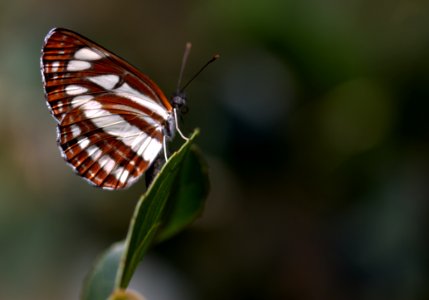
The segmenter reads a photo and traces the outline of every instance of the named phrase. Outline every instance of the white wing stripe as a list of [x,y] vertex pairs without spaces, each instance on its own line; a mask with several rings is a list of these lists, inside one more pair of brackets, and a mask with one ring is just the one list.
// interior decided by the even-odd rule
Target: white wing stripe
[[98,160],[98,162],[104,171],[109,174],[114,168],[116,164],[115,160],[112,159],[109,155],[105,154]]
[[66,94],[71,95],[77,95],[85,93],[89,90],[88,89],[84,87],[77,85],[69,85],[65,87],[65,90]]
[[81,131],[80,127],[76,125],[72,125],[71,128],[71,130],[73,138],[77,138],[81,133]]
[[60,62],[58,61],[56,61],[52,63],[51,68],[52,68],[51,71],[53,73],[57,72],[59,68],[60,64]]
[[94,83],[107,90],[112,90],[114,87],[118,82],[120,78],[116,75],[111,74],[107,75],[102,75],[90,77],[88,77],[89,80]]
[[143,141],[143,142],[137,151],[137,155],[142,155],[144,160],[147,161],[152,162],[153,160],[158,154],[162,147],[162,144],[157,140],[153,138],[149,137]]
[[146,148],[143,153],[143,159],[147,161],[153,161],[154,159],[158,154],[162,148],[162,145],[158,140],[151,138],[149,145]]
[[94,145],[92,145],[86,149],[88,156],[90,156],[93,160],[97,159],[99,155],[97,154],[101,153],[101,149],[98,147]]
[[81,49],[77,50],[74,56],[75,59],[82,60],[98,60],[102,58],[102,57],[96,50],[88,48],[83,48]]
[[121,176],[119,177],[121,178],[118,178],[121,183],[125,183],[128,177],[130,172],[128,170],[124,170]]
[[122,167],[118,167],[114,172],[113,174],[115,175],[116,179],[118,179],[121,183],[125,183],[128,177],[130,172]]
[[166,121],[170,113],[164,108],[155,102],[150,98],[146,96],[138,91],[132,88],[126,83],[115,89],[113,89],[120,79],[117,75],[110,74],[108,75],[103,75],[88,77],[88,81],[89,80],[94,83],[107,90],[114,91],[117,95],[131,100],[155,112],[159,115]]
[[159,115],[165,120],[167,120],[169,113],[167,110],[155,102],[150,98],[146,96],[138,91],[132,88],[126,83],[125,83],[118,88],[113,90],[118,95],[122,97],[124,97],[133,101],[155,112]]
[[87,95],[84,95],[80,96],[74,97],[72,101],[71,102],[72,107],[75,108],[79,107],[92,100],[94,98],[91,96]]
[[90,140],[86,137],[82,139],[81,139],[78,141],[79,145],[82,149],[84,149],[90,144]]
[[102,109],[100,104],[96,101],[92,100],[83,104],[81,108],[86,117],[92,121],[96,126],[103,129],[107,133],[121,140],[124,144],[128,146],[139,155],[143,155],[143,159],[147,161],[152,161],[161,149],[162,145],[157,139],[152,138],[135,126],[130,124],[120,116],[115,114],[111,114],[109,111]]
[[80,71],[88,69],[92,68],[91,67],[91,63],[87,62],[88,61],[74,60],[70,60],[67,65],[67,71]]

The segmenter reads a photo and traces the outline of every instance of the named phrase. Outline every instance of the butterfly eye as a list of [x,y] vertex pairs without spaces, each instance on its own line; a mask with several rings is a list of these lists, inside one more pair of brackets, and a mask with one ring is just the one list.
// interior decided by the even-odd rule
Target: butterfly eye
[[172,103],[173,107],[181,111],[183,106],[184,108],[186,105],[186,95],[184,93],[180,93],[175,95],[174,95],[172,99]]

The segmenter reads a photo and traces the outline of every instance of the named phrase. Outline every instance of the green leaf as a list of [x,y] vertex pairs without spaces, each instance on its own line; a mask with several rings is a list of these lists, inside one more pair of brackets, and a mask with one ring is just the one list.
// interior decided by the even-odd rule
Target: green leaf
[[198,148],[194,144],[186,157],[177,179],[174,184],[173,192],[167,202],[168,206],[164,219],[164,223],[157,235],[157,241],[161,241],[169,238],[182,230],[196,219],[202,213],[209,189],[208,167]]
[[188,141],[184,143],[180,149],[171,156],[155,178],[146,192],[139,200],[133,214],[125,242],[116,244],[103,254],[85,283],[82,300],[105,300],[114,291],[125,290],[133,275],[135,270],[149,247],[154,243],[155,239],[162,240],[172,236],[191,222],[200,214],[208,191],[208,182],[207,167],[197,148],[191,145],[200,131],[196,130]]
[[105,300],[110,296],[114,289],[115,277],[120,264],[120,260],[123,254],[124,246],[124,242],[119,242],[114,244],[109,248],[100,256],[91,272],[84,282],[84,287],[81,296],[81,300]]
[[128,285],[137,266],[142,259],[149,246],[153,243],[154,238],[159,230],[162,226],[166,211],[165,207],[170,207],[168,202],[173,192],[177,186],[176,182],[186,159],[189,153],[192,143],[200,131],[196,130],[189,140],[183,144],[181,148],[171,156],[154,180],[145,194],[142,196],[137,205],[131,222],[125,243],[125,250],[117,274],[115,288],[126,288]]

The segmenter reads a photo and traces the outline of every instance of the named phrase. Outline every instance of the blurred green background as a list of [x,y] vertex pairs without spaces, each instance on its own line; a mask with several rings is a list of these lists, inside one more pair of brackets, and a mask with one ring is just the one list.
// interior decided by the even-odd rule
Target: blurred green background
[[79,32],[125,58],[154,79],[168,95],[174,92],[185,42],[192,41],[193,48],[185,76],[185,80],[216,52],[222,57],[188,88],[190,112],[184,118],[183,130],[189,133],[195,127],[201,127],[199,142],[209,162],[212,188],[203,217],[189,229],[174,238],[155,247],[144,260],[131,285],[150,300],[243,299],[429,299],[428,231],[429,203],[429,2],[421,0],[370,1],[366,0],[305,0],[112,1],[2,0],[0,6],[0,299],[77,299],[83,279],[98,254],[112,243],[125,237],[129,219],[136,201],[143,190],[143,180],[124,192],[106,192],[92,187],[74,174],[61,158],[55,142],[55,122],[48,113],[43,95],[39,67],[40,50],[45,34],[53,27],[65,27]]

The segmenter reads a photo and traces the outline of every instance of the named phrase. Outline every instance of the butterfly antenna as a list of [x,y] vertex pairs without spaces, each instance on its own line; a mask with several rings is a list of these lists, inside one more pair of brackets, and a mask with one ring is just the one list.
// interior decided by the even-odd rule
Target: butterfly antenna
[[219,54],[215,54],[198,72],[179,90],[179,92],[183,92],[186,88],[201,72],[210,64],[219,58],[220,56]]
[[176,93],[178,94],[180,91],[180,87],[183,76],[185,66],[187,62],[188,58],[192,45],[190,42],[187,42],[185,48],[180,71],[179,76]]

